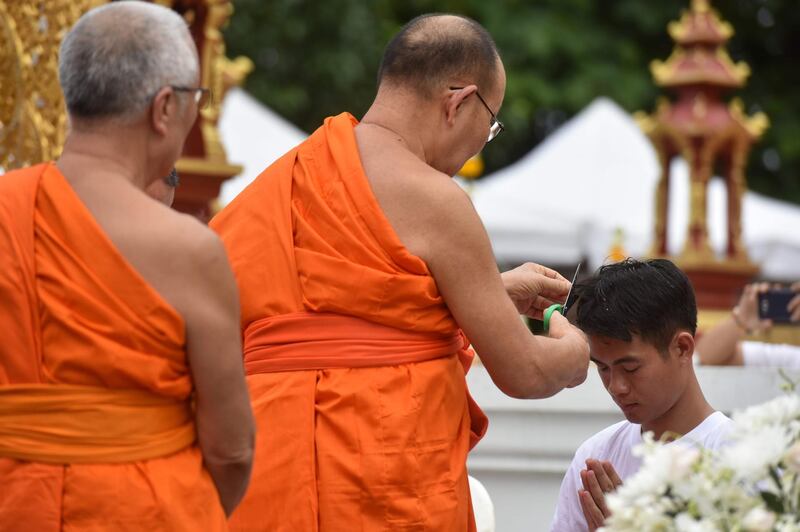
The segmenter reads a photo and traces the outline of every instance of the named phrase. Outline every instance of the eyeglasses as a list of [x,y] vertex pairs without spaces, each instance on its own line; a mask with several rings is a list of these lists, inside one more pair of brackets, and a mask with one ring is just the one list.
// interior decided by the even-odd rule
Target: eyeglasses
[[[476,94],[479,99],[491,116],[491,119],[489,127],[489,133],[487,143],[491,141],[499,135],[505,129],[503,124],[498,120],[495,114],[491,109],[483,98],[477,90]],[[465,87],[450,87],[450,90],[461,90]]]
[[194,93],[194,100],[200,110],[208,108],[212,101],[212,94],[210,89],[201,87],[196,88],[192,87],[169,85],[174,90],[180,92],[189,92]]

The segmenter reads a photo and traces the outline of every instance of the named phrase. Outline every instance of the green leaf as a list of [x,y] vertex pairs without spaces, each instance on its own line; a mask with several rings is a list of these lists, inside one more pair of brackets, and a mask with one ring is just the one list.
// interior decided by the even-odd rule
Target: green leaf
[[759,491],[760,494],[767,507],[772,511],[778,514],[782,514],[784,511],[784,505],[783,500],[779,496],[774,493],[766,491]]

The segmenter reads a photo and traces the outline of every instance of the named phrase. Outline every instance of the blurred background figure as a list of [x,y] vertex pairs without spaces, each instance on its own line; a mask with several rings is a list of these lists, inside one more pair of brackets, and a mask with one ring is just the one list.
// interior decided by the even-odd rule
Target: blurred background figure
[[[725,365],[777,367],[800,369],[800,346],[782,343],[771,343],[753,340],[752,337],[768,332],[773,326],[773,321],[759,318],[759,304],[758,295],[770,291],[770,283],[757,283],[746,286],[736,306],[732,309],[729,317],[704,332],[698,341],[696,349],[700,365]],[[792,284],[792,290],[798,294],[791,299],[787,309],[791,316],[791,321],[796,324],[800,323],[800,281]]]

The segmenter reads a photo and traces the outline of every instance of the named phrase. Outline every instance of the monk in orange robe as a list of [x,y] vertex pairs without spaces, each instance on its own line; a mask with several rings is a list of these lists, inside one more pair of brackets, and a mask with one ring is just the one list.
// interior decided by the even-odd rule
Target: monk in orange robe
[[505,86],[503,68],[491,37],[476,22],[456,16],[428,16],[413,20],[387,45],[377,99],[361,123],[346,113],[329,119],[310,138],[271,165],[210,224],[222,237],[240,287],[245,364],[258,433],[252,483],[244,500],[230,520],[233,531],[474,530],[465,457],[486,430],[487,420],[466,392],[465,373],[473,359],[468,336],[499,388],[516,397],[544,397],[585,379],[589,349],[583,336],[560,315],[553,318],[550,337],[533,337],[519,318],[520,312],[540,317],[545,305],[564,299],[570,284],[552,271],[532,263],[500,276],[486,235],[468,199],[451,177],[497,130],[493,109],[499,109]]
[[72,125],[60,160],[0,175],[0,513],[0,531],[226,531],[227,516],[247,489],[254,432],[241,359],[236,283],[218,238],[200,223],[148,197],[143,190],[170,172],[198,112],[193,94],[171,88],[198,83],[197,53],[180,15],[152,3],[114,3],[87,13],[65,38],[60,55],[60,74]]

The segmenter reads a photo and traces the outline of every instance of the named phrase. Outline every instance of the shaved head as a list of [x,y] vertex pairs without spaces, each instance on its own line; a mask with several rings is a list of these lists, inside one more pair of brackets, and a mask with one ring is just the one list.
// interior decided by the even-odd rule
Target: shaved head
[[456,80],[462,83],[474,83],[482,90],[488,90],[497,83],[499,55],[495,43],[487,31],[478,23],[467,17],[443,14],[431,14],[418,17],[408,22],[388,44],[385,50],[379,71],[378,84],[386,82],[413,90],[427,96]]

